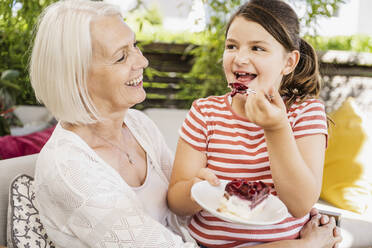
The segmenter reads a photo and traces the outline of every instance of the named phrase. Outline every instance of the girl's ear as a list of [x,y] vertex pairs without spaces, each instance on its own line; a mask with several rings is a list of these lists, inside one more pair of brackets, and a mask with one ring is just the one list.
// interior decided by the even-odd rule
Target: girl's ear
[[298,63],[300,58],[300,54],[298,50],[294,50],[286,55],[286,64],[282,71],[283,75],[287,75],[294,71],[294,70]]

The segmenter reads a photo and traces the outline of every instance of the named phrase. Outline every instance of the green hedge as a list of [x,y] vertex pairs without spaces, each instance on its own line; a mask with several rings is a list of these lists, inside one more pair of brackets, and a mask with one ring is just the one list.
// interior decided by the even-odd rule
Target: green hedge
[[[208,0],[209,7],[216,13],[211,17],[211,21],[206,31],[195,35],[186,33],[174,34],[169,34],[160,28],[161,21],[161,17],[153,11],[144,14],[143,18],[139,15],[128,18],[128,22],[137,23],[135,29],[138,33],[138,37],[145,39],[150,43],[154,38],[157,41],[197,42],[200,47],[192,51],[196,59],[193,69],[191,74],[184,76],[195,83],[185,92],[179,93],[195,97],[211,94],[216,94],[225,90],[225,85],[216,82],[225,80],[221,68],[221,58],[223,50],[224,35],[224,28],[226,20],[226,16],[235,8],[243,2],[240,0],[234,0],[223,2],[216,0]],[[27,67],[30,51],[30,43],[32,39],[33,28],[38,16],[44,7],[57,0],[0,0],[0,73],[10,69],[20,71],[19,76],[10,82],[19,87],[10,87],[0,81],[0,89],[10,90],[15,98],[15,104],[37,104],[29,81]],[[353,36],[349,37],[334,37],[330,38],[318,37],[306,37],[310,42],[315,45],[316,49],[323,50],[333,49],[342,50],[351,50],[361,52],[372,52],[372,38],[365,36]],[[331,15],[332,13],[343,0],[330,0],[326,1],[310,0],[306,0],[309,7],[308,17],[304,19],[307,24],[318,15]],[[149,24],[156,27],[156,35],[145,35],[149,29]],[[328,4],[330,4],[332,11],[325,12],[321,10]],[[200,82],[204,82],[204,86],[200,86]],[[13,11],[18,7],[18,11]]]
[[30,51],[30,42],[32,38],[33,29],[37,19],[37,17],[44,7],[57,0],[0,0],[0,54],[1,58],[0,63],[0,74],[9,69],[16,70],[20,73],[18,77],[10,82],[19,86],[22,90],[17,90],[11,87],[8,87],[0,82],[0,88],[8,89],[15,97],[15,104],[37,104],[33,91],[29,82],[27,67]]
[[354,35],[352,36],[345,36],[323,37],[305,37],[316,49],[324,51],[329,50],[342,50],[360,52],[365,52],[372,53],[372,36],[362,35]]

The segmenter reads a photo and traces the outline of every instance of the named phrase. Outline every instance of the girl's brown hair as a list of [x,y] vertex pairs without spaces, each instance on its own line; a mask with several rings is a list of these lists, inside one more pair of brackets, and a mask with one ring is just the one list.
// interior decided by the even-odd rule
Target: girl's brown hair
[[318,66],[318,62],[316,53],[312,46],[303,39],[299,37],[299,21],[297,16],[293,9],[286,3],[280,0],[250,0],[239,8],[235,14],[231,17],[226,30],[226,36],[233,20],[237,17],[243,17],[247,20],[255,22],[261,25],[267,31],[289,52],[297,49],[300,53],[300,59],[294,71],[283,77],[279,91],[280,95],[285,97],[287,109],[297,100],[301,102],[310,97],[318,97],[321,86],[321,81]]

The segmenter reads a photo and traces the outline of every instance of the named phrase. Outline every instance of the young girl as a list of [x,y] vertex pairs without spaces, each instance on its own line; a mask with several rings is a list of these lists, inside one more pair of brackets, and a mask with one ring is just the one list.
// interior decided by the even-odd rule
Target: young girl
[[[256,93],[216,96],[211,96],[194,102],[182,126],[168,195],[169,207],[179,215],[194,215],[188,227],[193,237],[201,244],[208,247],[240,247],[265,242],[297,238],[302,227],[309,219],[309,211],[318,199],[321,188],[323,163],[327,137],[327,122],[323,104],[317,98],[320,88],[320,82],[315,51],[308,43],[299,37],[299,22],[296,14],[289,5],[279,0],[252,0],[242,6],[232,17],[227,27],[225,50],[223,57],[223,66],[228,84],[241,83]],[[226,222],[201,209],[190,197],[190,190],[193,184],[201,180],[207,180],[213,185],[219,185],[219,179],[231,180],[235,178],[247,178],[252,181],[261,180],[275,187],[274,193],[285,203],[291,215],[280,223],[267,226],[248,226]]]

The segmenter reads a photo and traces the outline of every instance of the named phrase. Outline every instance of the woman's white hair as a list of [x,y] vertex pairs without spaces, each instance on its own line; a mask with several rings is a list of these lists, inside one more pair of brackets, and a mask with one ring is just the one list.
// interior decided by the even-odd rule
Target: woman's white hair
[[90,25],[93,18],[101,16],[121,15],[119,7],[99,1],[79,0],[66,0],[54,3],[47,7],[42,13],[39,18],[36,35],[34,40],[31,58],[29,67],[31,83],[37,99],[44,104],[57,120],[61,120],[73,124],[87,124],[102,120],[88,93],[87,86],[87,76],[92,56],[92,45],[90,29]]

